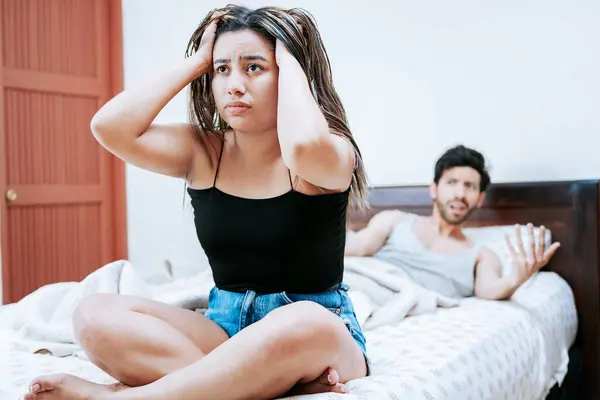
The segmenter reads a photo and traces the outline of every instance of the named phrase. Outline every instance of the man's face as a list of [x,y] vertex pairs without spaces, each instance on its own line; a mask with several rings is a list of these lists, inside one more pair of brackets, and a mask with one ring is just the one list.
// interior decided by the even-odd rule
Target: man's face
[[447,222],[451,224],[460,224],[466,220],[476,208],[480,206],[484,199],[484,194],[480,190],[480,175],[476,170],[470,167],[454,167],[444,171],[437,185],[433,183],[430,188],[430,192],[436,206],[442,218]]

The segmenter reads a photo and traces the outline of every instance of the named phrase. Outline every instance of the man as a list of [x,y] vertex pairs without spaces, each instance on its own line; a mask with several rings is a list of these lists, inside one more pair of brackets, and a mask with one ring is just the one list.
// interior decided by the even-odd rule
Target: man
[[[433,202],[433,211],[430,216],[424,217],[396,210],[382,211],[373,217],[366,228],[358,232],[348,232],[345,256],[372,256],[402,267],[415,281],[424,287],[454,298],[474,296],[490,300],[504,300],[510,298],[516,289],[547,263],[559,247],[559,243],[554,243],[546,250],[544,239],[535,244],[533,224],[528,224],[532,258],[527,256],[520,232],[520,225],[516,226],[516,249],[507,236],[506,240],[514,262],[513,272],[508,276],[503,277],[501,259],[486,246],[478,247],[463,234],[461,224],[484,202],[485,192],[490,183],[484,157],[477,151],[460,145],[446,151],[436,163],[434,173],[434,180],[430,187],[430,192]],[[545,238],[545,226],[540,226],[540,238]]]

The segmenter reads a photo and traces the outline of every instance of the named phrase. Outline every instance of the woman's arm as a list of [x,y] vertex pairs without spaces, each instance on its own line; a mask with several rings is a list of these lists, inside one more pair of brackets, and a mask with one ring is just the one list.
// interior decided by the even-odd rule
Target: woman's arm
[[312,94],[307,78],[299,63],[289,52],[283,43],[277,40],[276,51],[276,58],[279,69],[278,116],[277,126],[283,160],[291,171],[313,185],[326,189],[339,191],[347,189],[351,182],[354,165],[354,151],[352,145],[344,138],[331,133],[328,124],[315,99]]
[[204,151],[197,151],[198,147],[189,124],[171,124],[161,125],[153,123],[156,117],[171,99],[193,80],[207,72],[211,68],[212,58],[212,47],[215,34],[216,22],[206,29],[203,39],[204,42],[196,53],[171,69],[141,85],[123,91],[105,104],[96,114],[91,121],[91,132],[105,148],[126,162],[151,171],[177,177],[184,177],[189,173],[194,163],[194,157],[198,155],[209,160]]

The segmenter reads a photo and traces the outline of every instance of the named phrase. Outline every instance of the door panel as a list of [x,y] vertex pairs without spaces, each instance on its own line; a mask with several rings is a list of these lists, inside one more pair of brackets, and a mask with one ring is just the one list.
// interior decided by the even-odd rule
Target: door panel
[[101,206],[96,202],[88,204],[25,206],[10,207],[7,223],[10,240],[8,266],[19,266],[19,269],[11,268],[8,292],[16,301],[34,289],[48,283],[79,280],[84,274],[97,268],[102,259],[101,248],[96,244],[100,243],[100,230]]
[[97,100],[92,97],[88,97],[24,90],[5,89],[6,114],[5,123],[6,131],[13,133],[6,136],[8,186],[17,185],[100,185],[99,161],[101,152],[95,138],[89,133],[89,122],[97,108]]
[[104,264],[123,256],[125,232],[123,165],[97,143],[90,131],[90,120],[99,107],[120,88],[119,53],[109,48],[114,43],[120,50],[120,28],[113,32],[111,25],[120,24],[120,2],[99,0],[1,0],[0,39],[2,73],[0,79],[0,185],[3,194],[1,214],[3,290],[4,303],[16,301],[41,286],[60,281],[78,281]]
[[33,72],[45,72],[64,75],[97,78],[96,36],[106,34],[108,26],[102,21],[98,21],[98,12],[107,2],[92,0],[2,0],[3,51],[5,68]]

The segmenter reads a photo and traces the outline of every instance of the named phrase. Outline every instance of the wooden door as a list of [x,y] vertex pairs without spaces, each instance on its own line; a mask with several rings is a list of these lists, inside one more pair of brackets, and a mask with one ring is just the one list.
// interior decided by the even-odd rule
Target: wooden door
[[43,285],[65,281],[78,281],[104,264],[126,256],[124,166],[97,143],[90,131],[90,120],[99,107],[122,87],[121,2],[112,0],[0,0],[0,170],[1,208],[0,213],[2,261],[3,303],[15,302]]

